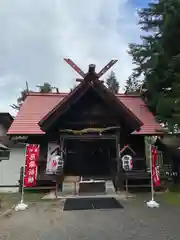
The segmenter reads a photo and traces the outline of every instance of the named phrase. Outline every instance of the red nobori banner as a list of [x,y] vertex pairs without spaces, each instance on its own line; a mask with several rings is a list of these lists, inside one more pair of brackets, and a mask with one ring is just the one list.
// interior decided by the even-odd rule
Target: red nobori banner
[[31,187],[36,185],[37,175],[37,164],[39,157],[40,148],[39,145],[33,144],[28,144],[26,150],[26,164],[25,171],[24,186],[27,187]]
[[154,146],[152,146],[152,175],[154,186],[156,186],[156,187],[161,185],[160,181],[160,177],[159,172],[157,168],[158,155],[158,151],[156,147]]

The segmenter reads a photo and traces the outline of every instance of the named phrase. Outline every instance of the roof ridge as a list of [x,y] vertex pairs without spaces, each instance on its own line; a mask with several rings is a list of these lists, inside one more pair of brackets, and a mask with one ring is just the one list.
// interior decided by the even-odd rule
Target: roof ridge
[[[68,92],[58,92],[60,93],[52,92],[46,93],[34,92],[30,92],[26,95],[29,96],[66,96],[70,93]],[[139,95],[127,94],[123,93],[119,93],[114,95],[117,97],[129,97],[133,98],[131,97],[141,98],[141,96]]]
[[136,97],[141,98],[141,95],[128,94],[122,93],[117,93],[119,94],[115,94],[115,96],[124,97]]
[[63,96],[61,95],[65,96],[69,94],[68,92],[64,93],[66,92],[62,92],[56,93],[55,92],[47,93],[34,92],[30,92],[26,95],[29,96]]
[[[9,129],[7,135],[44,135],[46,132],[42,131],[38,123],[42,118],[46,114],[50,111],[61,101],[69,94],[65,92],[61,93],[45,93],[33,92],[28,95],[33,97],[29,97],[28,101],[24,101],[23,105]],[[156,132],[156,128],[157,129],[161,130],[159,124],[156,120],[153,115],[148,108],[146,104],[140,96],[128,94],[119,93],[115,95],[127,108],[129,108],[138,118],[139,116],[144,124],[139,132],[135,132],[135,134],[150,135],[150,134],[154,135],[161,134]]]

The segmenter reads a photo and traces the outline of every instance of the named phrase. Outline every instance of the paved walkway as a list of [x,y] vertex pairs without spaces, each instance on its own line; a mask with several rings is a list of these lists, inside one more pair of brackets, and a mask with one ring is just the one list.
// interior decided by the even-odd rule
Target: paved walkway
[[142,199],[136,200],[131,199],[127,201],[122,200],[120,201],[124,208],[122,209],[75,211],[62,211],[63,205],[63,199],[55,202],[41,202],[30,205],[28,210],[24,212],[15,212],[11,215],[0,219],[0,239],[5,240],[37,240],[35,239],[44,240],[89,240],[87,239],[96,240],[109,240],[109,239],[113,240],[120,239],[124,240],[128,239],[139,240],[180,240],[180,210],[163,204],[162,203],[160,209],[148,209]]

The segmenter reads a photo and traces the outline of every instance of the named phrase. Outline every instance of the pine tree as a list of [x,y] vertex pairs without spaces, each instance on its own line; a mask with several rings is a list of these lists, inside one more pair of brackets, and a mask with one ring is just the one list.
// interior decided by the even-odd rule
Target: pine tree
[[180,0],[159,0],[158,2],[149,4],[149,6],[140,10],[138,14],[140,19],[139,24],[144,32],[144,36],[141,36],[142,44],[129,44],[129,54],[132,56],[133,60],[137,67],[133,71],[133,76],[136,80],[140,76],[144,76],[144,84],[147,90],[147,101],[150,108],[156,115],[158,119],[173,129],[175,125],[180,125],[180,86],[179,82],[180,78],[180,45],[177,40],[180,35]]
[[111,72],[107,79],[106,78],[106,82],[108,89],[109,89],[115,94],[117,94],[119,90],[119,82],[118,82],[114,72],[112,70]]
[[[11,105],[12,108],[18,111],[20,110],[20,108],[22,105],[25,99],[28,94],[28,93],[32,92],[32,90],[24,89],[26,90],[22,90],[20,93],[20,97],[18,97],[17,102],[16,104]],[[39,88],[39,92],[42,93],[47,93],[52,92],[53,86],[52,88],[51,84],[47,83],[42,84],[44,85],[38,86]],[[58,93],[58,88],[57,91]]]
[[29,92],[32,92],[30,91],[28,91],[26,88],[24,91],[23,89],[20,93],[20,97],[18,97],[17,102],[16,104],[10,105],[10,107],[12,107],[14,109],[19,111],[21,106],[22,106],[23,103],[28,93]]
[[132,76],[131,76],[127,79],[125,87],[125,93],[128,94],[137,94],[141,92],[142,86],[142,82],[140,80],[136,79]]

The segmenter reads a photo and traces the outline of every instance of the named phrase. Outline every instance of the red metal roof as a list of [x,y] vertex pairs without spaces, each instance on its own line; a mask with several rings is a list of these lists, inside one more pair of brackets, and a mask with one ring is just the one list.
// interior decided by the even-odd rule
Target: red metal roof
[[[46,134],[40,128],[38,124],[41,119],[50,111],[61,101],[62,101],[64,97],[68,95],[68,93],[50,93],[46,94],[36,93],[31,93],[25,100],[20,110],[8,131],[8,135],[39,135]],[[158,134],[162,129],[156,121],[154,117],[147,107],[143,100],[139,96],[135,96],[122,94],[118,94],[117,96],[120,101],[127,107],[131,110],[131,112],[137,116],[144,124],[139,132],[133,132],[136,134]]]
[[144,101],[139,96],[127,95],[119,94],[121,95],[117,95],[117,96],[121,102],[122,102],[141,120],[144,124],[139,132],[133,132],[133,134],[155,134],[157,135],[161,133],[162,135],[163,130],[159,123],[158,123],[153,115],[148,108]]
[[32,93],[28,96],[27,96],[19,112],[15,118],[10,128],[9,129],[7,134],[12,135],[21,135],[40,134],[45,134],[40,128],[38,124],[39,121],[63,99],[66,94],[48,94]]
[[[96,79],[93,83],[93,88],[90,82],[85,80],[86,81],[83,81],[72,91],[58,104],[44,117],[43,117],[39,123],[38,123],[43,131],[47,131],[46,126],[45,128],[47,121],[48,123],[48,119],[56,117],[56,121],[58,119],[58,115],[57,112],[61,109],[59,108],[63,108],[63,104],[66,104],[73,99],[73,98],[76,94],[76,97],[80,95],[84,92],[85,93],[88,89],[92,88],[99,93],[102,98],[106,101],[106,99],[109,99],[113,105],[118,105],[120,113],[125,116],[125,118],[126,120],[128,115],[133,121],[134,129],[140,128],[143,124],[143,123],[133,112],[129,110],[129,108],[120,101],[118,99],[112,92],[99,81],[96,81]],[[79,90],[79,94],[78,92]],[[105,97],[104,95],[105,93]],[[110,96],[110,100],[109,98]],[[113,103],[112,101],[113,99]]]

